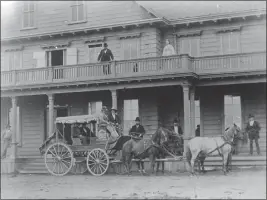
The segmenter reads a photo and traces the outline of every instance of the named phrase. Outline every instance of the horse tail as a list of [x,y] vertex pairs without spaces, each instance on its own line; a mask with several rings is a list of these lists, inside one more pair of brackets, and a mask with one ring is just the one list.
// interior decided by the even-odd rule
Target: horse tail
[[192,154],[189,146],[189,142],[188,144],[186,144],[185,150],[185,154],[187,162],[188,162],[189,166],[191,166],[191,162]]

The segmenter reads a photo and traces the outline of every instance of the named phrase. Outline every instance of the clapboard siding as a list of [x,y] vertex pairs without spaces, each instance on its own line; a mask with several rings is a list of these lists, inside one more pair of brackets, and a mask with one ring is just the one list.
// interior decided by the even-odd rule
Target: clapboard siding
[[22,101],[20,105],[21,113],[21,125],[22,123],[21,130],[22,143],[21,147],[18,147],[18,156],[20,157],[31,156],[35,156],[40,155],[38,147],[39,148],[43,141],[44,135],[45,135],[44,131],[45,129],[44,125],[45,105],[46,97],[40,96],[36,96],[38,97],[30,97],[24,98],[20,101]]
[[[109,46],[109,49],[111,49],[115,60],[123,60],[122,53],[123,49],[121,44],[123,40],[119,40],[119,35],[124,35],[131,34],[133,31],[128,29],[127,31],[113,32],[109,32],[101,34],[93,34],[89,36],[76,36],[56,38],[46,39],[39,41],[29,41],[21,43],[24,47],[22,52],[23,56],[23,61],[22,68],[24,69],[31,68],[35,68],[37,65],[36,59],[33,58],[34,52],[40,52],[45,51],[39,46],[46,45],[71,42],[70,48],[77,48],[77,64],[84,64],[89,62],[89,57],[88,44],[85,44],[84,41],[95,37],[105,37],[105,42],[107,42]],[[140,28],[134,30],[134,32],[141,33],[140,43],[141,43],[139,51],[140,53],[140,57],[158,56],[160,35],[156,28]],[[0,61],[4,63],[4,58],[3,54],[6,49],[12,48],[17,45],[3,45],[1,49],[1,53],[3,60]]]
[[[255,119],[259,122],[261,127],[260,134],[259,144],[262,152],[266,152],[266,86],[261,85],[256,87],[248,87],[246,90],[247,92],[243,94],[242,99],[243,106],[242,104],[243,110],[242,114],[243,116],[243,127],[245,128],[246,124],[248,120],[248,115],[251,113],[255,115]],[[239,152],[242,153],[248,153],[249,151],[249,143],[246,145],[240,146]],[[254,144],[254,152],[256,152],[255,149],[256,151],[255,142]]]
[[[202,114],[201,115],[201,129],[203,133],[201,134],[204,136],[215,136],[222,135],[222,125],[223,99],[223,95],[221,94],[213,88],[209,88],[207,89],[203,89],[201,93],[200,94],[200,105]],[[212,97],[208,94],[213,94]]]
[[[239,53],[244,52],[252,52],[266,50],[266,19],[265,18],[257,20],[238,21],[218,24],[206,23],[205,26],[198,25],[187,28],[180,28],[175,30],[171,29],[165,29],[162,32],[162,39],[161,43],[162,49],[164,48],[166,39],[169,39],[171,44],[176,48],[177,54],[181,54],[181,41],[185,37],[176,37],[176,43],[173,35],[174,31],[175,33],[188,32],[202,30],[202,33],[200,37],[200,46],[199,48],[200,56],[206,56],[217,55],[221,54],[221,35],[225,33],[221,33],[219,34],[215,32],[219,29],[235,26],[242,26],[239,36]],[[193,38],[196,36],[188,36],[188,38]]]
[[[21,27],[21,14],[23,2],[19,2],[13,3],[14,7],[12,7],[10,12],[4,12],[5,19],[7,18],[10,20],[2,20],[2,37],[8,37],[25,36],[29,34],[35,34],[47,32],[62,31],[77,28],[96,26],[108,24],[128,22],[129,21],[134,21],[151,18],[151,16],[143,9],[139,7],[137,3],[133,2],[114,1],[110,2],[105,2],[87,1],[85,5],[86,5],[86,23],[82,23],[69,25],[70,15],[70,6],[72,2],[68,1],[53,1],[53,3],[49,2],[41,1],[36,1],[36,29],[20,31]],[[12,13],[18,13],[15,15]]]

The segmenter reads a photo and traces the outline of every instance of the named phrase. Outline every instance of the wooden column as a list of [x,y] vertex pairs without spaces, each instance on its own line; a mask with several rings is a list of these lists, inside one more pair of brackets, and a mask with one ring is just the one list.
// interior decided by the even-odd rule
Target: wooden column
[[188,142],[190,136],[191,136],[190,132],[191,134],[190,121],[190,110],[189,93],[189,85],[182,85],[183,89],[183,94],[184,116],[184,155],[185,153],[185,148]]
[[195,123],[195,88],[193,85],[190,89],[190,116],[191,132],[191,136],[195,136],[195,128],[196,130]]
[[49,125],[48,132],[50,137],[53,133],[54,129],[54,94],[48,94],[47,97],[48,95],[49,107],[49,120],[48,118]]
[[[12,104],[12,118],[11,122],[10,126],[11,124],[12,134],[12,139],[11,146],[12,150],[11,159],[14,159],[15,160],[17,156],[17,143],[16,138],[17,132],[16,127],[17,129],[17,97],[13,97],[11,98]],[[15,171],[15,166],[14,169]],[[14,163],[15,165],[15,162]]]
[[113,107],[117,109],[117,90],[111,90],[112,100],[112,107]]

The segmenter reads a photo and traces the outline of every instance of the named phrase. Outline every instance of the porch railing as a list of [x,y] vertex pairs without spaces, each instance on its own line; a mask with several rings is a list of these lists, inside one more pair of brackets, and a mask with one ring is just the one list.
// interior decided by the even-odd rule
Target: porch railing
[[200,75],[205,74],[232,72],[254,71],[260,69],[266,69],[266,52],[258,52],[256,53],[248,53],[228,55],[203,57],[192,58],[187,55],[179,55],[164,57],[158,57],[129,60],[115,61],[108,63],[93,63],[68,66],[63,66],[43,68],[26,69],[22,70],[6,71],[1,72],[1,83],[2,87],[30,85],[37,84],[45,84],[49,83],[87,81],[94,80],[123,78],[132,77],[142,77],[157,75],[184,73],[193,72]]

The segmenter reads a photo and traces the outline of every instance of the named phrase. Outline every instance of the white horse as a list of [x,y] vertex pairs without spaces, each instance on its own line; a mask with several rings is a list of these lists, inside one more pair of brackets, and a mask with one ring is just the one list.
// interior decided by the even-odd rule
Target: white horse
[[194,169],[195,161],[197,160],[202,162],[203,172],[204,170],[204,164],[203,166],[204,161],[207,156],[216,156],[218,155],[222,157],[222,161],[223,171],[226,176],[227,172],[228,172],[229,156],[231,156],[232,148],[232,143],[235,137],[236,138],[243,139],[243,136],[239,127],[235,124],[231,127],[226,129],[224,134],[223,136],[211,137],[196,137],[191,139],[188,143],[186,147],[186,158],[189,165],[190,166],[192,175],[196,174],[195,173]]

